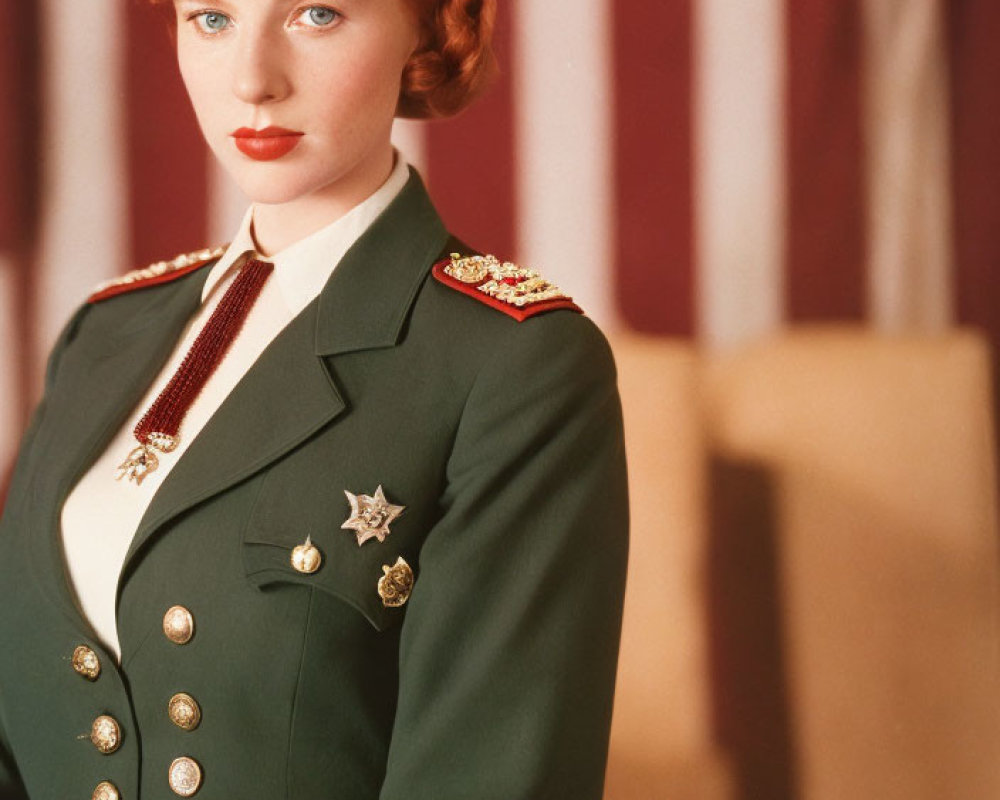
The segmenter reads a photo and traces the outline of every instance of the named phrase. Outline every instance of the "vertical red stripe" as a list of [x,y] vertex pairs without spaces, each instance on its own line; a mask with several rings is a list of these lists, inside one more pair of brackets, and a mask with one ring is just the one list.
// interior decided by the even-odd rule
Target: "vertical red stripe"
[[997,94],[1000,81],[1000,8],[995,0],[968,0],[947,5],[949,19],[951,90],[953,109],[953,190],[956,269],[957,315],[960,322],[979,326],[987,331],[995,348],[1000,352],[1000,105]]
[[[980,328],[988,336],[994,356],[994,419],[1000,420],[1000,351],[1000,185],[1000,108],[997,101],[997,87],[1000,83],[1000,8],[995,0],[968,0],[964,2],[947,4],[952,113],[952,159],[956,310],[957,322]],[[1000,428],[998,424],[996,445],[1000,450]]]
[[178,71],[174,49],[162,14],[143,2],[125,0],[125,31],[145,31],[142,35],[127,35],[126,99],[128,114],[128,158],[133,264],[138,266],[207,245],[207,191],[206,150]]
[[[32,268],[32,252],[37,229],[40,177],[38,144],[41,132],[41,82],[40,13],[36,3],[7,2],[0,7],[0,249],[10,260],[8,267],[16,271],[10,308],[5,308],[2,313],[12,318],[17,341],[4,343],[8,361],[2,367],[10,370],[18,389],[15,396],[2,398],[5,408],[13,408],[15,419],[25,421],[34,398],[35,363],[45,354],[35,354],[33,336],[37,311],[35,296],[36,272]],[[4,453],[0,452],[0,473],[2,473]]]
[[866,223],[862,119],[862,24],[860,0],[795,0],[786,4],[787,44],[788,227],[786,261],[787,314],[791,320],[860,319],[866,316]]
[[39,153],[37,148],[40,132],[40,58],[39,14],[35,3],[10,2],[0,6],[0,188],[0,250],[20,250],[30,242],[37,214],[37,199]]
[[495,44],[501,72],[498,80],[484,97],[456,118],[428,125],[427,154],[429,189],[436,205],[450,230],[472,246],[494,253],[499,257],[515,258],[516,172],[512,73],[514,64],[511,2],[503,0],[499,3]]
[[617,300],[622,318],[634,329],[653,334],[691,336],[695,327],[695,291],[692,195],[692,37],[693,9],[691,0],[616,0],[613,15],[614,22],[616,205],[616,274]]

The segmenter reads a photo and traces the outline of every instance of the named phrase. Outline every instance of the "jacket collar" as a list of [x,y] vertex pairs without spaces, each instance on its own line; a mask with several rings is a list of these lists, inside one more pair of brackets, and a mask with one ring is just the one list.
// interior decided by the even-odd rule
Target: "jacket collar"
[[440,254],[448,239],[448,234],[429,197],[417,172],[411,167],[408,182],[387,209],[379,216],[346,254],[319,295],[315,342],[317,355],[329,355],[372,348],[394,346],[398,341],[410,308],[431,265]]
[[403,156],[396,151],[394,165],[390,175],[376,191],[335,220],[275,253],[266,255],[259,253],[253,233],[256,203],[249,206],[230,244],[220,259],[211,268],[201,292],[202,304],[228,274],[240,258],[246,253],[274,264],[275,268],[271,281],[276,283],[291,315],[297,314],[316,297],[348,250],[365,232],[376,218],[387,208],[410,179],[410,170]]
[[[416,294],[432,264],[443,252],[449,236],[416,170],[410,165],[408,181],[389,205],[347,251],[314,302],[318,304],[314,351],[315,355],[331,355],[358,350],[392,346],[397,343]],[[177,280],[174,295],[165,301],[160,295],[150,296],[149,302],[137,304],[137,310],[84,345],[93,357],[108,357],[121,352],[123,341],[133,343],[140,339],[159,346],[168,338],[172,347],[186,322],[198,307],[206,281],[212,271],[209,267]],[[168,304],[170,313],[162,313]]]

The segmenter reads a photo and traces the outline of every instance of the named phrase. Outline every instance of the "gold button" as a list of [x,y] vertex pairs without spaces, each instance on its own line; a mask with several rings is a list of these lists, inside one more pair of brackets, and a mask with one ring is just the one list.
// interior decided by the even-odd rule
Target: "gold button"
[[309,574],[314,573],[320,566],[322,562],[322,555],[319,549],[311,543],[311,538],[307,536],[307,541],[303,544],[298,545],[292,550],[291,559],[291,563],[294,569],[302,573]]
[[176,605],[167,610],[163,620],[163,630],[166,637],[171,641],[177,644],[185,644],[190,641],[194,633],[194,619],[189,610],[182,606]]
[[72,660],[72,666],[76,672],[91,681],[96,680],[100,673],[100,662],[96,653],[89,647],[85,645],[79,645],[74,649]]
[[100,715],[93,721],[90,737],[92,742],[101,753],[108,754],[115,752],[121,744],[121,730],[119,724],[111,715]]
[[402,557],[398,557],[396,562],[393,566],[382,565],[383,575],[378,581],[377,586],[378,593],[385,607],[399,607],[406,603],[413,587],[414,577],[411,568]]
[[170,698],[168,705],[168,715],[173,723],[184,730],[195,730],[201,721],[201,713],[199,705],[192,696],[186,693],[177,693]]
[[109,781],[103,781],[96,786],[92,796],[92,800],[120,800],[120,794],[116,786]]
[[201,768],[195,760],[189,757],[183,756],[175,759],[170,765],[168,773],[168,781],[171,789],[178,795],[184,797],[190,797],[198,791],[202,780]]

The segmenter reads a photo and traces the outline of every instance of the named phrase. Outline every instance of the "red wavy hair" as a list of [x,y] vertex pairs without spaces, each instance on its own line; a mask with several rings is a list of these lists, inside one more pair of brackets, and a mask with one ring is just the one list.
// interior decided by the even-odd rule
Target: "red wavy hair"
[[[476,99],[489,84],[497,69],[492,43],[496,14],[497,0],[406,0],[415,11],[420,29],[420,44],[403,70],[401,91],[397,111],[398,116],[419,119],[450,117],[462,111]],[[169,12],[172,5],[171,0],[147,0]]]
[[398,112],[399,116],[414,118],[447,117],[462,111],[485,89],[496,71],[492,40],[496,14],[496,0],[408,0],[415,9],[421,29],[421,43],[404,70]]

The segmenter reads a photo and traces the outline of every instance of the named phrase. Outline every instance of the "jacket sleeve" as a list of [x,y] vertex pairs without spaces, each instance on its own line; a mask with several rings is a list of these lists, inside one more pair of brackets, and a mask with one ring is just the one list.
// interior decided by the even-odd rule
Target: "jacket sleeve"
[[[26,478],[26,469],[33,441],[43,418],[46,398],[52,386],[59,362],[66,348],[74,336],[79,321],[86,312],[88,306],[84,305],[79,307],[62,329],[47,359],[44,395],[35,408],[28,426],[22,438],[17,459],[11,473],[11,480],[7,494],[12,497],[19,494],[22,481]],[[19,777],[6,731],[3,724],[2,705],[2,692],[0,692],[0,800],[28,800],[28,796]]]
[[[52,386],[59,363],[65,350],[73,339],[80,321],[89,309],[89,304],[83,304],[76,309],[64,326],[57,338],[47,359],[46,366],[43,397],[36,406],[19,445],[17,458],[9,473],[10,485],[3,487],[5,475],[3,470],[9,465],[0,465],[0,513],[6,496],[17,496],[21,481],[25,476],[25,466],[31,451],[31,447],[43,416],[47,397]],[[5,796],[0,793],[0,800]]]
[[2,725],[0,725],[0,800],[29,800],[27,793],[20,781]]
[[538,800],[546,797],[597,800],[602,796],[619,643],[628,543],[628,500],[621,411],[613,359],[603,335],[587,318],[572,312],[552,312],[510,327],[507,340],[495,342],[468,397],[448,467],[443,516],[425,539],[401,635],[399,701],[381,800],[433,797],[437,800]]

